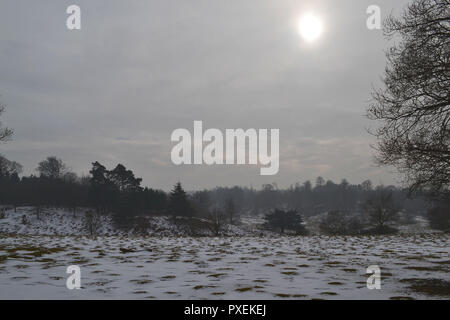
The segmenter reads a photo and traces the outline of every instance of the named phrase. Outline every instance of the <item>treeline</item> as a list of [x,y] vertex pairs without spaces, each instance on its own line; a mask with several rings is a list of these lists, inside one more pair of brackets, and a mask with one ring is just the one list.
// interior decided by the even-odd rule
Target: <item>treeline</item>
[[57,207],[62,207],[76,210],[77,207],[92,207],[100,214],[113,213],[119,220],[123,217],[144,214],[152,214],[165,213],[167,206],[167,196],[165,192],[148,188],[144,188],[140,186],[142,179],[136,178],[131,170],[127,170],[124,165],[118,164],[113,170],[108,170],[98,162],[93,163],[89,176],[79,177],[68,169],[61,159],[52,156],[39,163],[36,169],[37,175],[18,177],[22,170],[22,165],[11,161],[0,155],[0,203],[14,206]]
[[[219,188],[188,193],[183,189],[181,183],[177,183],[169,194],[163,191],[141,186],[142,179],[135,177],[133,171],[120,164],[110,170],[97,161],[93,163],[88,176],[79,177],[68,169],[62,160],[53,156],[41,161],[36,169],[37,175],[19,177],[23,166],[0,155],[0,203],[15,206],[34,206],[38,208],[46,206],[63,207],[75,210],[79,207],[93,207],[98,214],[113,214],[117,223],[125,227],[132,217],[144,215],[168,215],[186,217],[204,217],[218,224],[235,223],[241,214],[266,214],[267,220],[274,221],[288,221],[287,217],[297,215],[304,217],[333,212],[325,223],[329,225],[344,220],[344,216],[373,211],[372,216],[376,217],[376,212],[382,214],[390,208],[395,208],[396,213],[402,210],[412,214],[425,214],[430,208],[430,203],[420,198],[410,199],[406,190],[392,186],[375,186],[368,180],[356,185],[350,184],[345,179],[338,183],[318,177],[314,183],[307,181],[302,184],[296,184],[287,189],[279,189],[276,184],[263,185],[260,190],[243,187]],[[437,214],[448,216],[439,205],[433,209]],[[377,223],[382,227],[387,220]]]

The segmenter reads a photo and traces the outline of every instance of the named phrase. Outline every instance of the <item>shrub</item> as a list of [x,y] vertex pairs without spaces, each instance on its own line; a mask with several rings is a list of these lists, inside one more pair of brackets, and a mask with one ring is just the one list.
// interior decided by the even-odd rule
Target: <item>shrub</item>
[[321,219],[319,226],[320,230],[324,233],[330,235],[342,235],[347,233],[347,227],[346,218],[343,212],[337,211],[331,211],[326,214],[326,216]]
[[441,203],[429,210],[427,214],[430,225],[431,228],[439,230],[450,230],[450,205],[447,203]]
[[276,230],[283,234],[288,230],[290,230],[300,235],[306,235],[307,231],[303,224],[303,219],[299,213],[295,210],[286,211],[277,209],[272,212],[266,215],[264,219],[266,220],[265,227],[269,229]]

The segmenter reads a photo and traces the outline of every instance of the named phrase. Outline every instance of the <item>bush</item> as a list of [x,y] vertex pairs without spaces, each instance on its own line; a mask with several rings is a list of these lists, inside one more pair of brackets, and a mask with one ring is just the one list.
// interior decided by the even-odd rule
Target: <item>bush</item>
[[219,236],[222,231],[223,231],[226,224],[227,217],[223,211],[217,209],[213,209],[209,214],[208,220],[210,220],[210,229],[212,233],[216,236]]
[[347,217],[343,212],[339,211],[330,211],[326,216],[321,219],[319,226],[321,232],[328,235],[357,235],[362,233],[364,227],[359,217]]
[[447,203],[440,203],[440,204],[436,206],[429,210],[427,214],[429,222],[430,222],[430,227],[437,230],[441,230],[446,231],[450,230],[450,205]]
[[139,234],[144,236],[148,234],[148,228],[150,228],[150,224],[148,219],[147,217],[139,216],[134,219],[134,230]]
[[343,235],[347,233],[347,229],[346,218],[342,212],[338,211],[331,211],[326,214],[326,216],[321,219],[319,226],[321,232],[330,235]]
[[364,226],[360,218],[356,217],[351,217],[353,218],[348,219],[347,224],[347,231],[349,235],[358,235],[363,233],[364,227]]
[[388,226],[385,225],[385,226],[368,229],[363,231],[363,234],[368,235],[390,235],[395,234],[399,231],[398,230],[392,227]]
[[101,226],[101,219],[100,215],[92,212],[93,211],[88,211],[85,216],[84,219],[84,225],[90,236],[96,236]]
[[271,213],[267,214],[264,219],[266,220],[265,227],[269,229],[276,230],[283,234],[288,230],[292,231],[300,235],[306,235],[307,231],[303,224],[303,219],[299,213],[295,210],[287,211],[277,209]]

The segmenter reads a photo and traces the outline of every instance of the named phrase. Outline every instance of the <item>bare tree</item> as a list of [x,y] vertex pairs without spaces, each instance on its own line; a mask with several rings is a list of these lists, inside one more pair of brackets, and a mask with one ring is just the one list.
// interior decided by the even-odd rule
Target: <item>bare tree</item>
[[18,175],[22,172],[23,168],[22,165],[14,161],[11,161],[6,158],[2,155],[0,153],[0,177]]
[[231,197],[227,199],[225,203],[225,207],[224,210],[229,220],[229,224],[233,224],[235,222],[234,219],[234,218],[236,214],[236,207],[233,198],[231,198]]
[[[6,127],[2,127],[2,124],[0,120],[0,142],[8,141],[12,135],[13,133],[14,132],[10,129]],[[5,106],[4,104],[0,103],[0,115],[4,112]]]
[[330,235],[342,235],[347,233],[347,221],[346,217],[344,213],[340,211],[331,211],[326,214],[326,216],[321,219],[319,226],[320,230],[324,233]]
[[63,177],[67,172],[67,167],[63,162],[62,160],[54,156],[50,156],[52,157],[47,157],[47,159],[40,162],[37,169],[36,169],[39,173],[42,176],[55,179]]
[[393,197],[393,193],[389,191],[383,190],[376,190],[366,201],[364,204],[364,210],[368,215],[369,220],[374,226],[377,231],[382,232],[388,229],[388,224],[396,220],[397,219],[400,208],[395,201]]
[[374,103],[368,108],[368,118],[382,122],[380,127],[374,132],[377,138],[378,162],[382,165],[393,165],[402,173],[411,190],[425,190],[436,196],[449,198],[450,176],[450,12],[449,0],[416,0],[409,4],[401,18],[390,16],[385,22],[384,27],[385,35],[390,38],[399,36],[400,42],[387,52],[387,65],[384,78],[384,89],[373,92]]
[[226,224],[226,216],[221,210],[217,209],[213,209],[209,214],[210,226],[211,231],[213,232],[215,236],[218,236],[223,229],[225,224]]
[[91,211],[87,211],[85,215],[84,220],[84,225],[90,236],[94,236],[97,235],[100,229],[102,224],[101,217],[100,215]]

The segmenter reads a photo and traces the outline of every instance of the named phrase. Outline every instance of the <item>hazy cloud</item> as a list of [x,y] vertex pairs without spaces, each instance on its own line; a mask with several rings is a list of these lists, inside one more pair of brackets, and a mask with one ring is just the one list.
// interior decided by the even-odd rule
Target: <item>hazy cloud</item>
[[[82,13],[82,31],[70,31],[65,28],[66,8],[72,1],[39,1],[3,0],[0,12],[0,98],[8,106],[4,121],[16,131],[13,142],[0,146],[6,157],[24,164],[26,174],[32,173],[38,162],[48,155],[58,155],[78,173],[88,173],[91,162],[98,160],[110,167],[121,161],[145,179],[143,184],[167,189],[179,179],[191,189],[221,185],[255,185],[275,181],[284,186],[320,175],[338,181],[344,177],[353,182],[360,182],[368,178],[377,183],[392,183],[394,175],[387,170],[374,167],[372,150],[369,145],[373,140],[365,129],[369,124],[364,115],[372,84],[377,84],[385,65],[384,49],[388,46],[380,31],[369,31],[366,27],[366,9],[372,1],[282,1],[278,0],[218,1],[195,0],[147,1],[77,1]],[[280,174],[273,177],[260,177],[258,168],[251,166],[175,167],[170,161],[170,133],[177,128],[192,128],[194,120],[203,120],[205,128],[280,128]],[[324,18],[325,32],[318,42],[308,46],[303,43],[296,30],[296,21],[303,12],[311,8]],[[398,12],[408,1],[384,1],[377,1],[384,14]]]

